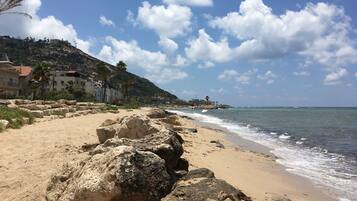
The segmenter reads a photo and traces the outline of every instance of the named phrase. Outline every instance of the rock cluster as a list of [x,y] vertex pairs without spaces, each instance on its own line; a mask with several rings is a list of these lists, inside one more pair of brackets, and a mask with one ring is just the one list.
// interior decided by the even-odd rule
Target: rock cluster
[[100,144],[89,151],[88,158],[74,165],[67,165],[57,174],[52,179],[48,186],[46,197],[48,201],[134,201],[187,200],[249,200],[245,195],[222,180],[215,179],[211,171],[204,169],[188,172],[189,162],[181,157],[183,153],[183,140],[178,133],[167,128],[167,122],[178,124],[178,119],[173,120],[172,114],[160,111],[154,111],[155,115],[146,116],[140,115],[133,115],[114,120],[107,120],[96,130]]
[[6,105],[7,107],[18,108],[27,111],[37,118],[43,118],[48,120],[67,117],[67,118],[84,115],[97,113],[101,111],[101,110],[106,104],[102,103],[78,102],[74,100],[69,100],[49,101],[37,100],[33,101],[29,100],[16,99],[12,100],[1,101],[2,105]]

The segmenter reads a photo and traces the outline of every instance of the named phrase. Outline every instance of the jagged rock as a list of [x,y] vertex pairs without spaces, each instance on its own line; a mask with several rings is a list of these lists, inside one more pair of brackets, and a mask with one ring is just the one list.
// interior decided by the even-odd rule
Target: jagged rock
[[32,104],[28,104],[26,105],[22,105],[21,108],[23,108],[31,110],[44,110],[49,109],[52,107],[48,105],[40,105]]
[[175,168],[173,169],[177,170],[181,170],[188,171],[189,167],[189,163],[186,159],[182,158],[180,158],[177,162],[177,164]]
[[83,161],[77,166],[66,166],[60,173],[53,177],[48,186],[46,196],[47,201],[158,201],[168,193],[172,186],[173,182],[172,178],[166,170],[165,162],[156,155],[150,152],[137,151],[132,147],[124,146],[120,146],[102,153],[96,154]]
[[201,201],[206,200],[229,201],[251,201],[251,199],[239,190],[235,188],[226,182],[222,180],[214,178],[213,173],[206,169],[201,170],[193,170],[196,172],[189,173],[176,183],[172,192],[160,201]]
[[155,119],[160,118],[164,118],[168,116],[168,114],[165,110],[159,109],[154,109],[150,111],[147,115],[149,117]]
[[5,129],[9,127],[9,121],[5,120],[0,120],[0,126],[1,124],[2,128],[6,128]]

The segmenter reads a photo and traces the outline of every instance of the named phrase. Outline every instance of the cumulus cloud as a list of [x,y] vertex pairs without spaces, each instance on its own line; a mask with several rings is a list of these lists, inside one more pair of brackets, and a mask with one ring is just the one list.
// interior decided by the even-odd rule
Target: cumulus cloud
[[214,42],[212,38],[208,35],[204,29],[200,29],[202,30],[199,30],[199,35],[197,38],[193,39],[188,42],[188,47],[185,48],[185,50],[187,57],[193,61],[199,61],[199,60],[203,61],[224,62],[228,61],[232,59],[233,53],[226,38],[225,38],[218,42]]
[[37,15],[37,13],[41,6],[41,0],[25,0],[22,6],[15,9],[14,11],[28,12],[32,16],[32,20],[26,17],[15,15],[5,15],[1,16],[0,21],[0,35],[7,35],[15,37],[19,37],[23,38],[28,37],[32,37],[38,39],[48,38],[49,39],[61,39],[69,41],[71,44],[76,46],[84,52],[88,53],[91,46],[90,41],[80,39],[74,27],[70,24],[66,25],[61,21],[54,16],[49,16],[42,18]]
[[100,15],[99,22],[99,23],[103,25],[103,26],[107,26],[111,27],[110,26],[114,27],[115,25],[115,23],[113,21],[102,15],[101,17]]
[[232,80],[244,85],[248,85],[257,73],[258,71],[257,69],[253,69],[243,73],[239,73],[238,71],[234,70],[226,70],[218,76],[219,81],[220,80],[224,80],[227,81]]
[[113,37],[109,36],[106,39],[106,45],[103,46],[98,55],[98,57],[112,64],[116,64],[119,60],[123,60],[130,66],[137,67],[143,69],[145,73],[145,77],[150,79],[157,83],[166,83],[174,80],[185,79],[188,75],[179,68],[176,68],[181,66],[186,62],[178,55],[173,61],[165,54],[160,51],[149,51],[141,48],[136,41],[132,41],[128,42],[123,40],[119,40]]
[[346,69],[342,68],[336,68],[327,75],[326,76],[324,80],[324,84],[327,85],[333,85],[341,83],[341,79],[347,76],[348,75],[348,71]]
[[212,6],[213,4],[213,0],[163,0],[164,3],[169,4],[177,4],[193,6]]
[[163,49],[163,51],[169,54],[171,54],[175,53],[178,48],[178,44],[174,41],[170,39],[165,37],[161,37],[159,43],[158,41],[159,46]]
[[[262,0],[245,0],[240,5],[239,12],[232,12],[222,17],[216,17],[208,21],[211,27],[223,30],[227,34],[233,36],[241,42],[237,47],[230,48],[227,41],[225,51],[231,56],[225,59],[217,60],[217,62],[223,62],[240,59],[249,60],[261,60],[279,58],[292,54],[305,56],[306,58],[322,65],[326,67],[328,72],[334,73],[339,66],[357,63],[357,56],[356,43],[350,38],[350,34],[353,30],[349,17],[345,15],[343,8],[338,7],[332,4],[324,3],[308,3],[305,7],[298,11],[293,11],[287,10],[284,14],[280,15],[274,14],[271,8],[264,4]],[[205,57],[200,54],[191,54],[191,58],[202,60],[215,60],[216,54],[207,54]],[[202,51],[206,48],[205,52],[209,52],[217,46],[207,46],[200,48],[198,43],[192,43],[188,45],[196,44],[195,48]],[[222,42],[213,42],[209,36],[202,37],[200,32],[199,38],[208,40],[212,44],[218,44]],[[342,79],[345,76],[337,76]]]
[[183,35],[191,29],[191,21],[192,13],[190,7],[182,6],[174,4],[170,4],[166,6],[162,5],[158,6],[152,6],[148,1],[143,2],[141,7],[139,7],[137,21],[146,28],[154,30],[160,37],[164,37],[171,38],[178,36]]

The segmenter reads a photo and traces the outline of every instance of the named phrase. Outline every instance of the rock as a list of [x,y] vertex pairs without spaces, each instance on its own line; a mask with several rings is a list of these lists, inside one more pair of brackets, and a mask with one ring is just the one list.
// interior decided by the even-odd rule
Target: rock
[[110,127],[106,126],[108,127],[100,127],[96,129],[96,131],[100,144],[102,144],[108,140],[109,139],[115,138],[114,137],[116,133],[116,131],[114,127]]
[[214,178],[213,173],[206,169],[195,170],[190,172],[175,184],[173,191],[168,195],[160,201],[200,201],[207,200],[230,201],[251,201],[251,199],[239,190],[235,188],[226,182],[222,180]]
[[30,118],[24,117],[23,118],[23,124],[28,125],[26,124],[30,124]]
[[198,168],[200,169],[195,169],[188,172],[186,176],[181,179],[184,180],[189,180],[197,178],[215,178],[215,177],[214,173],[210,170],[206,168]]
[[9,127],[9,121],[5,120],[0,120],[0,126],[3,126],[1,127],[5,129]]
[[179,158],[177,162],[177,164],[175,168],[173,169],[177,170],[181,170],[188,171],[189,167],[189,163],[186,159],[182,158]]
[[[182,154],[183,154],[182,139],[178,134],[172,131],[166,130],[162,130],[158,132],[146,135],[145,137],[136,139],[120,138],[116,137],[109,139],[105,140],[105,142],[92,151],[92,154],[99,153],[105,151],[114,147],[123,146],[132,146],[138,150],[144,151],[148,151],[152,152],[156,154],[161,158],[165,160],[166,166],[170,169],[175,169]],[[104,136],[110,136],[115,130],[106,130]],[[114,129],[109,127],[105,127],[108,129]]]
[[27,105],[22,105],[21,108],[25,108],[31,110],[44,110],[49,109],[52,107],[48,105],[39,105],[33,104],[29,104]]
[[215,146],[218,148],[224,149],[225,147],[220,141],[216,140],[213,140],[209,142],[217,145]]
[[161,120],[162,121],[165,123],[177,126],[181,126],[181,124],[178,117],[176,116],[169,116]]
[[75,105],[77,104],[77,101],[75,100],[66,100],[65,103],[67,105],[72,105],[70,106]]
[[44,112],[40,110],[31,110],[29,111],[34,117],[39,118],[43,118],[44,116]]
[[173,183],[172,178],[166,170],[165,162],[156,155],[150,152],[137,151],[132,147],[124,146],[120,146],[99,154],[96,154],[83,161],[77,166],[67,166],[58,174],[52,178],[47,188],[46,197],[48,201],[135,201],[158,201],[168,193],[171,188]]
[[149,117],[155,119],[159,118],[163,118],[167,117],[169,113],[164,110],[160,109],[154,109],[150,111],[147,115]]

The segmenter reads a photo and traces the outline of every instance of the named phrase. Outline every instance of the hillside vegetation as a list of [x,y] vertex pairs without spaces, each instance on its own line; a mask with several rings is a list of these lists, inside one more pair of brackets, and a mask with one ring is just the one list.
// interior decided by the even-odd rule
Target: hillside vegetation
[[[36,63],[41,62],[47,63],[52,69],[61,70],[76,70],[88,76],[95,72],[96,64],[101,61],[83,52],[70,44],[69,42],[60,40],[37,40],[26,38],[28,39],[17,39],[5,36],[0,36],[0,52],[7,53],[11,61],[16,65],[23,65],[34,66]],[[167,100],[177,100],[176,96],[166,91],[161,89],[148,80],[128,72],[124,71],[110,81],[110,85],[114,87],[118,86],[118,83],[122,83],[124,80],[131,79],[132,83],[128,90],[128,95],[134,97],[143,102],[149,102],[157,97],[161,97]],[[116,68],[108,63],[106,64],[112,68]]]

